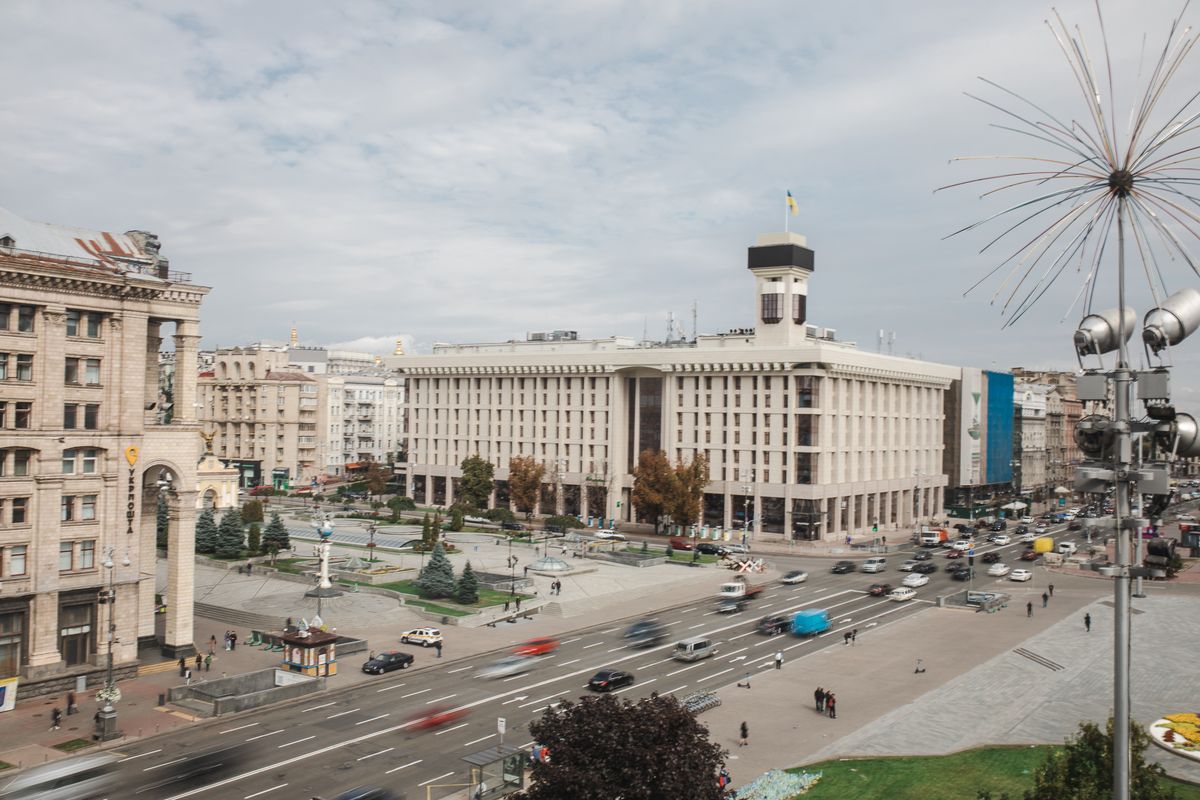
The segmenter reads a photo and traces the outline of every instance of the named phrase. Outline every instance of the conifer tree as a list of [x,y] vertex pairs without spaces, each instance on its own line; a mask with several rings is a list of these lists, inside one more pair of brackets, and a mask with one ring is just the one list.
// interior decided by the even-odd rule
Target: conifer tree
[[218,528],[215,553],[219,558],[233,558],[238,556],[243,548],[244,540],[244,531],[240,511],[235,508],[231,508],[223,515]]
[[265,552],[286,550],[290,548],[290,542],[288,532],[278,513],[274,513],[263,534],[263,548]]
[[456,588],[453,567],[446,555],[442,546],[439,542],[433,549],[431,557],[422,570],[416,585],[422,597],[429,599],[445,598],[454,595]]
[[210,508],[205,508],[198,517],[195,529],[195,552],[208,554],[215,552],[218,536],[218,527],[214,519],[214,511]]
[[472,605],[478,602],[478,581],[471,566],[470,562],[466,562],[456,588],[456,598],[459,603],[465,605]]

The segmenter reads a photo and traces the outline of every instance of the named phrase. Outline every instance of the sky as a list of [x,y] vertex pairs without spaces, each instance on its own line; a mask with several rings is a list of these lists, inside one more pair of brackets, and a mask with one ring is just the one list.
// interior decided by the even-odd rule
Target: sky
[[[201,311],[205,347],[285,339],[294,324],[302,342],[390,353],[399,336],[409,352],[428,352],[433,343],[523,339],[528,331],[571,329],[583,337],[665,335],[671,312],[690,336],[693,303],[701,334],[753,325],[754,297],[745,252],[758,234],[782,229],[788,189],[800,207],[789,223],[817,254],[808,302],[810,320],[873,352],[883,329],[897,355],[985,368],[1071,368],[1081,275],[1070,268],[1026,317],[1009,328],[994,295],[999,279],[966,293],[1026,239],[979,252],[1006,224],[946,237],[1007,205],[970,187],[934,193],[939,186],[1012,169],[1008,162],[952,162],[957,155],[1044,154],[1043,144],[998,128],[1012,120],[963,93],[977,93],[1012,110],[1020,103],[977,80],[984,75],[1072,120],[1085,114],[1081,94],[1045,21],[1053,12],[1046,2],[950,0],[911,3],[683,2],[257,2],[6,2],[0,5],[0,71],[6,87],[0,106],[0,205],[28,219],[115,231],[153,230],[173,266],[213,289]],[[1181,2],[1103,3],[1122,122]],[[1180,404],[1200,401],[1200,337],[1173,351]],[[1097,64],[1104,60],[1093,4],[1070,0],[1055,6],[1070,24],[1079,24]],[[1200,54],[1177,74],[1163,108],[1176,109],[1200,81]],[[1179,260],[1161,268],[1170,291],[1200,282]],[[1142,316],[1151,304],[1140,265],[1131,279],[1130,303]],[[1100,280],[1096,305],[1116,306],[1114,280]],[[1034,196],[1025,186],[1009,195],[1014,204]]]

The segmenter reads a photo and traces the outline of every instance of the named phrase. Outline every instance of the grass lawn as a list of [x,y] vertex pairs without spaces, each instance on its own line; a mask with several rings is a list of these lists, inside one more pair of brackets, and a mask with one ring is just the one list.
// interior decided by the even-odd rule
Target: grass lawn
[[0,761],[0,771],[13,768],[14,765],[7,762]]
[[[1020,800],[1025,789],[1032,788],[1033,774],[1054,746],[1036,746],[1032,747],[996,747],[969,751],[948,756],[863,759],[824,762],[793,771],[822,772],[822,778],[803,798],[807,800],[840,800],[845,797],[860,800],[974,800],[980,790],[990,790],[994,799],[1007,792],[1011,800]],[[1179,800],[1200,800],[1200,787],[1171,780],[1167,783],[1177,791]]]
[[[480,586],[478,592],[479,600],[474,606],[463,606],[445,601],[405,600],[408,605],[418,606],[433,612],[458,616],[465,616],[476,610],[492,606],[501,605],[510,600],[511,595],[506,592],[498,591]],[[384,588],[410,595],[420,596],[415,584],[415,579],[404,580],[379,584],[380,588]],[[525,601],[532,599],[531,595],[519,593],[515,595]]]
[[54,748],[67,753],[74,752],[94,745],[94,742],[86,739],[76,738],[54,745]]

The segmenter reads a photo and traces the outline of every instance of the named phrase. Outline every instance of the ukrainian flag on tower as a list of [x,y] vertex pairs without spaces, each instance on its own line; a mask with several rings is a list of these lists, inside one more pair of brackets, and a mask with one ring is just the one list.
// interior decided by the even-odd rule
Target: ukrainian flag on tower
[[798,205],[789,189],[786,193],[786,201],[787,207],[792,215],[794,216],[798,214]]

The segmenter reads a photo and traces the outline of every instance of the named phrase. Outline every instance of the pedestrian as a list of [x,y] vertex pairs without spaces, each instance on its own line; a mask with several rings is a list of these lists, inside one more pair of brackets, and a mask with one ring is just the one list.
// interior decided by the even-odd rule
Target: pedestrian
[[529,566],[527,565],[523,567],[523,571],[524,577],[528,577]]
[[1050,597],[1053,597],[1054,589],[1054,585],[1049,583],[1048,588],[1048,592]]
[[209,672],[211,668],[211,665],[213,658],[212,654],[210,654],[205,657],[204,662],[204,671]]
[[820,713],[824,711],[825,691],[819,686],[814,693],[814,698],[817,712]]
[[246,574],[249,575],[253,572],[252,571],[253,564],[252,560],[248,560],[246,567]]
[[505,613],[509,612],[510,608],[510,601],[505,601],[504,607],[504,611]]
[[440,640],[435,643],[435,649],[437,654],[437,658],[441,659],[442,655],[443,644]]
[[850,645],[851,633],[847,630],[844,634],[844,645],[848,646]]
[[235,650],[237,642],[238,637],[235,631],[231,631],[230,638],[231,650]]
[[196,660],[195,669],[198,673],[201,670],[203,662],[202,654],[196,653]]
[[521,607],[521,599],[520,597],[516,597],[515,602],[515,607],[517,612],[519,612]]
[[178,664],[180,672],[180,677],[184,677],[186,670],[186,660],[182,656],[179,660]]
[[777,651],[774,658],[775,664],[775,669],[780,670],[783,662],[783,655],[782,651]]
[[1091,626],[1091,620],[1090,613],[1085,613],[1084,619],[1085,629],[1086,632],[1090,632]]
[[748,746],[748,727],[747,722],[743,721],[740,726],[740,735],[739,746]]
[[854,645],[856,642],[857,633],[857,629],[853,629],[851,632],[850,637],[851,644]]
[[190,685],[192,677],[192,672],[189,668],[185,672],[185,685]]
[[216,646],[216,639],[215,634],[211,634],[209,642],[209,654],[211,655],[215,654]]
[[230,631],[227,630],[224,635],[224,648],[227,653],[231,650]]
[[718,777],[718,787],[722,789],[728,787],[731,782],[731,778],[730,774],[725,767],[722,767],[719,772]]
[[1046,609],[1049,597],[1049,593],[1043,592],[1042,597],[1042,607]]
[[67,715],[70,715],[78,713],[78,706],[76,700],[75,691],[71,690],[67,692],[66,707],[66,711]]
[[1033,606],[1032,602],[1027,602],[1027,617],[1032,617]]
[[852,536],[848,534],[846,537],[846,546],[850,546],[852,542]]
[[836,719],[836,699],[833,693],[828,693],[826,697],[826,706],[829,718]]
[[58,707],[54,707],[52,711],[52,730],[59,730],[62,719],[62,712]]

